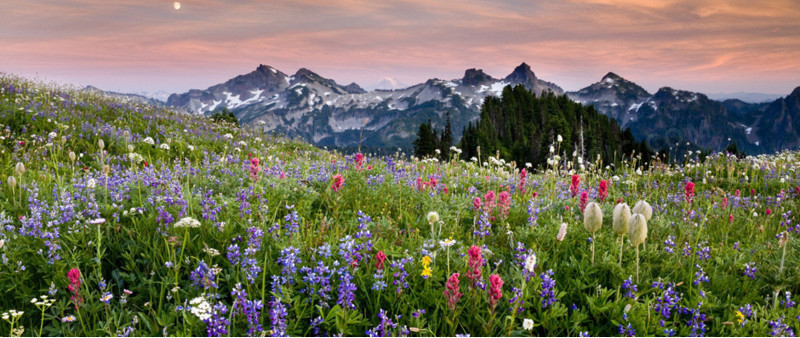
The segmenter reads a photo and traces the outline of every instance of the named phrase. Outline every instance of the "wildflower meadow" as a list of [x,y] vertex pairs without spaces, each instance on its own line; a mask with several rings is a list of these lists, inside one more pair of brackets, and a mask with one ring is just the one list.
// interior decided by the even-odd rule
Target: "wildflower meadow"
[[507,162],[488,153],[464,159],[455,147],[449,160],[408,158],[401,150],[386,156],[330,151],[293,140],[152,106],[0,74],[0,291],[0,336],[714,336],[793,336],[800,328],[798,234],[800,230],[800,157],[797,151],[741,158],[724,154],[686,154],[680,163],[640,163],[636,158],[612,163],[561,153],[555,139],[545,168]]

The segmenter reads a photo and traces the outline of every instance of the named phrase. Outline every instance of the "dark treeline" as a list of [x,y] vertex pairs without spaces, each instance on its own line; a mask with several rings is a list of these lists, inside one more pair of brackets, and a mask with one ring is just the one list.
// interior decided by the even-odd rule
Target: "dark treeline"
[[[443,131],[440,133],[433,127],[430,121],[421,124],[416,139],[413,144],[414,148],[414,155],[421,158],[430,157],[438,157],[443,160],[449,159],[450,149],[453,144],[453,136],[451,126],[451,122],[449,113],[446,114],[446,125]],[[437,156],[436,150],[441,151]]]
[[482,161],[499,151],[501,158],[520,163],[530,162],[536,167],[545,164],[549,155],[550,146],[556,143],[557,134],[564,138],[559,147],[559,155],[572,155],[575,150],[587,161],[594,161],[599,153],[605,164],[613,163],[635,152],[637,156],[641,154],[643,163],[649,162],[653,154],[644,141],[636,142],[630,130],[620,130],[617,121],[598,112],[591,106],[585,106],[571,100],[565,95],[557,96],[551,92],[543,93],[542,97],[537,97],[523,86],[506,86],[503,91],[502,98],[488,97],[484,100],[479,120],[470,124],[465,128],[459,146],[463,151],[462,158],[467,159],[477,155],[477,149],[480,145]]

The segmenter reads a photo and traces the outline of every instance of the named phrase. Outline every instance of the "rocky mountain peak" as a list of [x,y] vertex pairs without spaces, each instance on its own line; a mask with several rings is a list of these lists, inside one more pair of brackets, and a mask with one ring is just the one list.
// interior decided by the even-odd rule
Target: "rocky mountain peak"
[[476,86],[489,81],[493,80],[492,77],[483,72],[482,68],[480,69],[471,68],[466,70],[461,82],[464,85]]
[[508,75],[505,79],[507,82],[514,83],[531,83],[537,79],[534,73],[529,65],[524,62],[515,68],[512,73]]

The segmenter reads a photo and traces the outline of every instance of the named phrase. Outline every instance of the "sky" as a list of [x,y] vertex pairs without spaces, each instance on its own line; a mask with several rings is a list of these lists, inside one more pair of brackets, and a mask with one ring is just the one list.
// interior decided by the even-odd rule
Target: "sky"
[[388,76],[408,85],[434,78],[453,79],[462,77],[467,68],[478,68],[497,78],[507,76],[519,63],[527,62],[539,78],[555,83],[567,90],[577,90],[599,80],[610,70],[652,92],[664,86],[707,93],[746,91],[787,95],[800,84],[800,0],[751,1],[747,0],[573,0],[569,1],[431,0],[380,1],[376,0],[317,1],[313,0],[183,0],[179,7],[172,1],[150,0],[34,0],[24,1],[0,0],[0,71],[43,80],[127,92],[149,91],[184,92],[192,88],[205,88],[253,70],[261,63],[291,74],[304,67],[344,85],[353,81],[367,88]]

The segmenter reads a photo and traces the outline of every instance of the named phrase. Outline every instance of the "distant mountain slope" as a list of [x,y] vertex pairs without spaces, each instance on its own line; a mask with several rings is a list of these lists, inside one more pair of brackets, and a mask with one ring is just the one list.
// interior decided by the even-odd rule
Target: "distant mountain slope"
[[[460,140],[463,129],[469,122],[477,119],[482,103],[487,96],[501,96],[504,86],[520,84],[538,96],[549,91],[557,95],[565,94],[574,101],[593,106],[600,112],[617,120],[622,129],[630,127],[634,135],[647,141],[655,149],[688,142],[698,147],[721,151],[731,142],[737,142],[739,148],[753,154],[798,147],[796,103],[796,93],[769,103],[750,103],[739,100],[714,101],[704,94],[663,87],[653,95],[637,84],[609,71],[601,80],[575,92],[566,93],[556,84],[537,78],[529,65],[523,62],[504,78],[495,78],[478,69],[467,69],[462,78],[450,80],[433,79],[401,89],[366,91],[354,83],[344,86],[304,68],[290,76],[270,66],[260,65],[256,70],[203,90],[194,89],[182,94],[172,94],[167,101],[168,105],[193,114],[208,114],[223,107],[233,111],[241,123],[255,125],[266,131],[301,137],[317,145],[354,146],[360,143],[373,147],[410,147],[420,124],[429,120],[434,128],[443,128],[446,112],[451,116],[455,140]],[[363,128],[363,139],[359,139]]]

